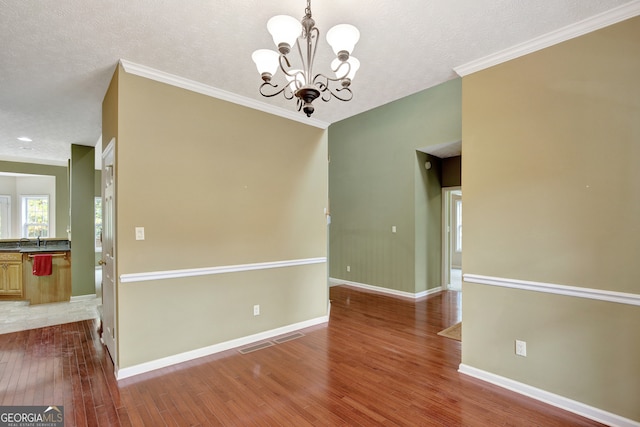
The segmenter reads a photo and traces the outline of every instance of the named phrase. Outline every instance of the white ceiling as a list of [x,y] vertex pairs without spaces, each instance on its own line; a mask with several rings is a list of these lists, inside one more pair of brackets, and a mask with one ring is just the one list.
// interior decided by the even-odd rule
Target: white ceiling
[[[99,140],[101,129],[101,103],[114,69],[120,59],[175,75],[254,100],[295,111],[295,103],[278,98],[263,99],[257,92],[261,80],[249,56],[257,48],[271,48],[272,43],[265,23],[274,14],[288,14],[301,19],[305,6],[305,0],[255,0],[235,1],[213,0],[132,0],[128,1],[44,0],[0,0],[0,159],[65,165],[70,153],[70,144],[94,146]],[[403,1],[363,0],[316,0],[312,2],[313,16],[323,35],[316,61],[315,72],[327,71],[333,53],[323,38],[327,30],[337,23],[350,23],[360,28],[361,38],[353,53],[363,64],[352,84],[354,99],[350,102],[315,102],[314,119],[330,124],[457,77],[455,68],[616,8],[639,1],[617,0],[408,0]],[[18,136],[29,136],[34,142],[17,141]]]

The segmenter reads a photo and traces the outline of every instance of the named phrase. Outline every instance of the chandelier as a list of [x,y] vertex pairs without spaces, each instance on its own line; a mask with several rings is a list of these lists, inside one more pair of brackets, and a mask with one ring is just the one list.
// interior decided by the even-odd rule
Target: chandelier
[[[313,101],[320,97],[323,101],[328,102],[332,97],[342,101],[352,100],[353,94],[349,86],[361,63],[354,57],[350,56],[360,36],[358,29],[350,24],[338,24],[328,31],[326,37],[336,56],[330,65],[335,77],[313,73],[314,60],[320,33],[312,17],[310,0],[308,0],[304,17],[299,21],[291,16],[279,15],[272,17],[267,23],[267,27],[279,52],[260,48],[251,54],[263,81],[259,90],[264,97],[272,97],[282,94],[288,100],[296,98],[298,111],[302,110],[309,118],[314,111]],[[298,47],[300,68],[291,67],[290,54],[294,44]],[[286,82],[282,87],[272,83],[272,79],[279,68],[284,74]]]

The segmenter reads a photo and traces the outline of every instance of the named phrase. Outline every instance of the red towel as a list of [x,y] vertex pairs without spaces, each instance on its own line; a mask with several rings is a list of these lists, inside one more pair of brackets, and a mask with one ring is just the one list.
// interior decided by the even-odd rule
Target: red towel
[[33,267],[33,275],[38,276],[47,276],[52,274],[52,254],[39,254],[34,256]]

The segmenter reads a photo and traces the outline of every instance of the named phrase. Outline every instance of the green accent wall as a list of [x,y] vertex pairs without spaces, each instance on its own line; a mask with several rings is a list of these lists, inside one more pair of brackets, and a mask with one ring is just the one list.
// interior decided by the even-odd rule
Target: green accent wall
[[101,170],[95,170],[94,173],[94,197],[101,197],[101,191],[102,193],[101,185],[102,185],[101,181],[101,177],[102,175]]
[[0,161],[0,171],[5,172],[54,176],[56,181],[56,238],[67,238],[67,231],[70,225],[69,210],[70,202],[68,167],[25,163],[4,161]]
[[[463,78],[463,121],[464,273],[585,288],[595,296],[604,291],[627,294],[631,301],[640,294],[640,271],[637,267],[640,248],[640,120],[640,16],[470,75]],[[640,422],[640,306],[541,292],[505,288],[464,282],[462,361],[465,365],[508,378]],[[527,341],[527,358],[514,355],[514,340]]]
[[[427,171],[424,166],[427,155],[417,150],[433,145],[461,141],[461,79],[456,79],[334,124],[329,127],[329,188],[331,212],[330,239],[330,276],[334,278],[411,293],[416,293],[441,286],[441,162],[436,157],[430,157],[433,167]],[[392,226],[396,226],[396,233],[392,233]]]
[[78,296],[95,294],[95,253],[94,230],[94,186],[95,164],[95,148],[72,144],[71,149],[70,174],[71,178],[71,224],[72,234],[71,255],[72,261],[71,265],[72,275],[72,296]]

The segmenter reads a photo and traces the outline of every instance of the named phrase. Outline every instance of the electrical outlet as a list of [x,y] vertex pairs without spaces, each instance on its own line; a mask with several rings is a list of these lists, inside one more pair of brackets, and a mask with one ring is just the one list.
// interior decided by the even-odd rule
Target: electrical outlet
[[393,225],[392,228],[392,233],[396,233],[397,229],[395,225]]
[[525,341],[517,340],[515,340],[515,354],[524,357],[526,357],[527,354],[526,343]]
[[254,316],[256,316],[260,315],[260,305],[254,305],[253,308],[253,312]]
[[346,269],[347,272],[350,272],[350,266],[347,266]]

